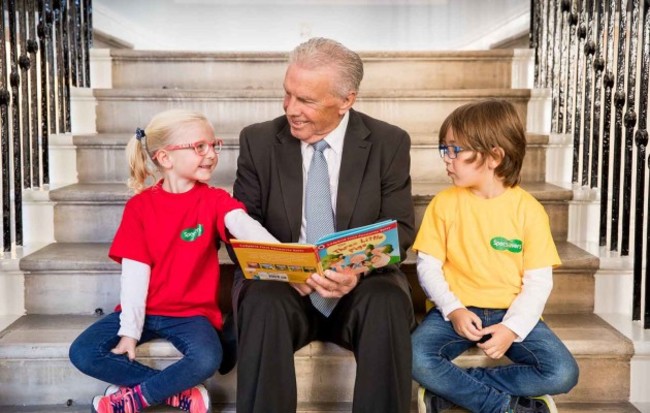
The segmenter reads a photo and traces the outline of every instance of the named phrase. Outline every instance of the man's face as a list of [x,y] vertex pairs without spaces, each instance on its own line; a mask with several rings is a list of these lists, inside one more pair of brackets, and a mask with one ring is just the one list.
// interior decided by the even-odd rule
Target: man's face
[[292,135],[301,140],[311,144],[319,141],[337,127],[343,115],[353,105],[357,93],[351,91],[345,99],[333,93],[334,87],[337,78],[335,70],[331,67],[326,67],[315,69],[308,69],[296,64],[291,64],[288,68],[285,76],[284,85],[285,93],[283,105],[291,130]]

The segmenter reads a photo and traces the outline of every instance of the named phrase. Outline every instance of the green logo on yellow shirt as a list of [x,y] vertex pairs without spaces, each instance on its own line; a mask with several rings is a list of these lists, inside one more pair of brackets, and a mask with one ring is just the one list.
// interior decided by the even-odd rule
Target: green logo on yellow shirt
[[181,238],[182,240],[190,242],[195,240],[200,236],[203,234],[203,228],[202,224],[198,224],[195,228],[190,228],[186,229],[181,232]]
[[503,237],[495,237],[489,242],[492,248],[498,251],[509,251],[513,253],[518,253],[522,252],[523,245],[521,241],[516,239],[512,240],[509,240]]

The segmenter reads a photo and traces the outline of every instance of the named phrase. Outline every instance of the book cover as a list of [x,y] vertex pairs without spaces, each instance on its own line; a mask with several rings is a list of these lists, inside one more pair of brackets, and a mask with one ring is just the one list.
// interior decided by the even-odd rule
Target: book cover
[[269,280],[303,283],[313,273],[323,274],[324,270],[331,269],[338,272],[350,272],[356,274],[362,274],[387,265],[399,263],[400,257],[397,223],[394,219],[334,233],[321,238],[316,244],[271,243],[231,240],[231,244],[245,276],[250,279]]

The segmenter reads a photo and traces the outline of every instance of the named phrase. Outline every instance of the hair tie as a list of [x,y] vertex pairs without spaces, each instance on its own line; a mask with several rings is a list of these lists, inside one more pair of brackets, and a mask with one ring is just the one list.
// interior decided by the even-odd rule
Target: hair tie
[[142,140],[145,136],[145,132],[144,130],[140,128],[136,128],[135,135],[138,141],[142,141]]

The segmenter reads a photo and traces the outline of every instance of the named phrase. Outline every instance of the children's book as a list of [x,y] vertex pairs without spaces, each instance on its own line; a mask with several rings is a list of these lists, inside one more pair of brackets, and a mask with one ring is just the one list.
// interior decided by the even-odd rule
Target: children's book
[[270,243],[243,241],[232,239],[231,244],[246,278],[262,280],[273,280],[300,283],[304,283],[313,272],[321,275],[328,269],[343,273],[363,274],[374,269],[400,262],[400,256],[397,223],[394,219],[338,232],[322,237],[315,245],[290,243]]

